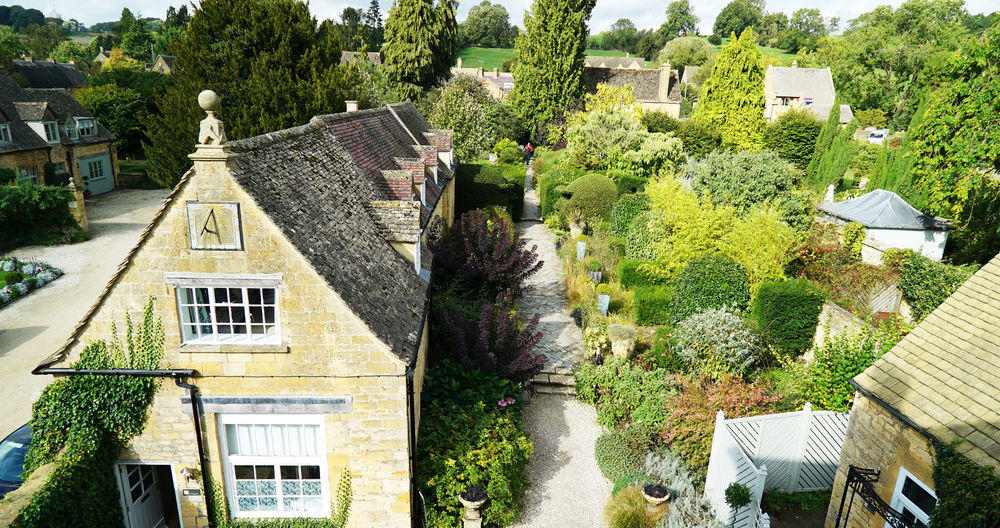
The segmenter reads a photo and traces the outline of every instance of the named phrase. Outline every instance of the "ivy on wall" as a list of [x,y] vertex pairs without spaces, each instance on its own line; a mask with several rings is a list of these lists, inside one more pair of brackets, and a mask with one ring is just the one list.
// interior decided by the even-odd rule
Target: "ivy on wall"
[[978,528],[996,527],[1000,514],[1000,479],[991,468],[978,466],[954,449],[962,440],[947,445],[937,442],[931,442],[935,455],[935,464],[933,470],[934,489],[939,502],[931,514],[931,527],[955,527]]
[[[58,379],[48,385],[34,405],[31,421],[32,439],[25,461],[24,478],[44,464],[55,462],[55,467],[51,475],[20,512],[11,526],[17,528],[123,526],[123,516],[114,474],[114,463],[131,439],[143,431],[154,395],[158,387],[158,380],[144,377],[77,375]],[[71,367],[78,369],[156,369],[162,356],[163,334],[160,321],[153,317],[151,298],[145,307],[142,322],[134,325],[127,315],[125,340],[121,341],[113,325],[111,342],[99,341],[89,344]]]

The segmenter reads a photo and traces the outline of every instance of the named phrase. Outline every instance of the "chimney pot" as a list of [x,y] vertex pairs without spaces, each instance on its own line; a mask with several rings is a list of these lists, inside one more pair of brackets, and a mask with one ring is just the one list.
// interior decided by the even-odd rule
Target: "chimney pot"
[[463,66],[463,59],[460,57],[458,57],[457,60],[457,68],[461,69]]
[[345,100],[346,107],[346,111],[349,112],[356,112],[359,110],[358,101],[354,100],[347,100],[346,102]]

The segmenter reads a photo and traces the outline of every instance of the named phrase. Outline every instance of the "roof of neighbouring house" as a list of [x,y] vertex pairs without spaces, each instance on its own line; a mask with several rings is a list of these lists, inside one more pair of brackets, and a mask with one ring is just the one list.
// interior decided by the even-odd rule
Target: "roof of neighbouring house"
[[14,71],[23,78],[27,87],[32,88],[53,88],[70,89],[82,87],[87,83],[84,76],[75,65],[68,63],[62,63],[42,61],[13,60]]
[[154,65],[157,60],[162,60],[165,65],[171,70],[173,70],[175,61],[176,61],[176,57],[172,55],[159,54],[161,55],[157,55],[156,60],[154,60]]
[[956,449],[978,465],[989,467],[1000,473],[1000,256],[997,256],[977,272],[893,348],[862,373],[852,378],[855,384],[889,410],[903,416],[923,432],[945,443],[962,438]]
[[921,212],[913,207],[897,194],[888,190],[876,189],[861,196],[841,202],[819,204],[818,209],[832,216],[851,222],[858,222],[868,228],[911,230],[950,230],[955,228],[951,225]]
[[19,86],[10,76],[0,72],[0,116],[10,127],[12,143],[0,143],[0,154],[29,150],[44,149],[49,148],[49,144],[27,125],[21,115],[22,111],[36,116],[40,108],[43,116],[45,107],[44,103],[25,102],[28,97],[24,89]]
[[766,75],[767,80],[765,86],[773,89],[773,95],[779,97],[797,97],[803,99],[811,99],[813,104],[834,104],[836,95],[832,74],[829,68],[808,68],[769,66]]
[[[345,64],[363,55],[362,52],[342,51],[341,54],[340,64]],[[371,63],[378,65],[382,65],[382,59],[380,53],[376,52],[365,52],[364,54]]]
[[[94,118],[93,114],[88,111],[71,95],[67,91],[59,89],[26,89],[25,92],[28,96],[36,101],[42,101],[53,113],[59,122],[63,123],[74,118]],[[115,136],[98,121],[94,119],[96,126],[96,133],[92,136],[80,136],[74,140],[69,139],[65,134],[61,134],[62,144],[84,144],[114,141]]]
[[697,74],[700,69],[700,66],[684,66],[683,73],[681,78],[681,82],[686,83],[690,83],[692,78]]
[[645,69],[645,59],[641,57],[615,57],[595,56],[587,55],[584,60],[584,66],[589,67],[627,69]]
[[[833,104],[818,103],[805,106],[808,109],[814,113],[819,120],[825,121],[828,119],[830,111],[834,108]],[[850,122],[854,117],[853,111],[849,104],[841,104],[839,107],[839,123],[846,124]]]
[[[659,101],[659,88],[662,81],[662,69],[624,69],[601,67],[585,67],[584,71],[586,79],[586,93],[595,93],[599,84],[609,84],[615,86],[631,85],[636,97],[639,101]],[[680,99],[680,86],[676,70],[671,70],[668,77],[669,87],[668,100],[676,101]]]

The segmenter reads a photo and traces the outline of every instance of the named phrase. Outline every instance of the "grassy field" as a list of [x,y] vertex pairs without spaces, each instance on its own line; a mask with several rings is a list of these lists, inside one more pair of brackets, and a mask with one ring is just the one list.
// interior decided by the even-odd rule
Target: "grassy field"
[[[463,67],[482,67],[485,71],[490,71],[495,68],[502,68],[503,62],[513,58],[514,54],[513,48],[490,48],[468,47],[459,51],[458,55],[463,61]],[[605,56],[625,56],[626,52],[592,49],[587,49],[586,55]]]
[[98,33],[82,33],[74,32],[69,35],[70,40],[78,43],[86,47],[95,37],[99,35]]
[[[765,62],[768,57],[770,57],[774,59],[784,66],[790,65],[795,55],[788,53],[783,50],[775,48],[761,46],[757,45],[758,48],[765,57]],[[723,38],[721,44],[715,47],[719,50],[729,42],[729,38]]]

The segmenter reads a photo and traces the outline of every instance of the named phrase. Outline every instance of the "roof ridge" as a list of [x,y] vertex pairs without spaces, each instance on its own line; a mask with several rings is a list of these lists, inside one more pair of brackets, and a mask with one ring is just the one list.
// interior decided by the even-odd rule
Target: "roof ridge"
[[308,123],[301,125],[238,140],[227,141],[224,145],[236,151],[253,148],[264,147],[271,145],[279,141],[302,135],[314,128],[318,129],[322,123],[317,122],[317,118],[313,117]]

